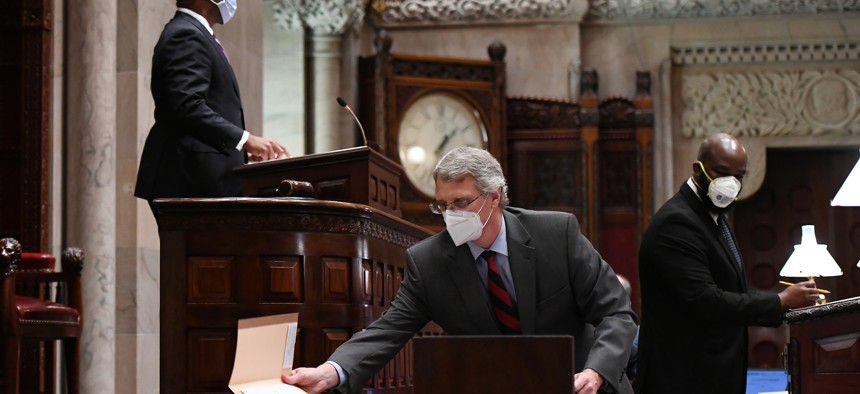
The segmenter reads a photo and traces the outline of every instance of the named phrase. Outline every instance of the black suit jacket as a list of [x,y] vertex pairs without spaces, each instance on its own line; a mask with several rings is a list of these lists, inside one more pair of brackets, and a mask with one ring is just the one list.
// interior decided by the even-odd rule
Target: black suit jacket
[[[531,211],[508,207],[503,214],[506,225],[510,267],[517,297],[517,306],[524,335],[572,335],[576,337],[577,369],[590,368],[602,374],[610,392],[633,393],[624,371],[636,329],[635,316],[630,308],[628,296],[612,270],[581,233],[575,216],[563,213]],[[468,245],[455,246],[446,230],[407,249],[408,267],[396,297],[382,317],[341,345],[330,358],[344,368],[349,378],[337,388],[343,392],[357,392],[368,379],[396,354],[407,341],[431,319],[452,335],[501,335]]]
[[237,196],[240,192],[239,181],[232,168],[245,162],[245,152],[236,149],[244,130],[243,111],[237,83],[232,67],[214,38],[199,21],[184,13],[178,11],[165,27],[155,48],[153,56],[151,88],[155,104],[155,123],[146,140],[139,168],[135,196],[149,200],[165,197],[214,197]]
[[782,312],[778,295],[771,293],[748,293],[744,275],[715,223],[697,194],[685,183],[679,192],[655,214],[643,236],[639,253],[639,268],[642,302],[642,317],[640,329],[638,371],[636,382],[636,393],[681,393],[685,392],[731,394],[745,393],[747,364],[747,325],[776,326],[781,324]]

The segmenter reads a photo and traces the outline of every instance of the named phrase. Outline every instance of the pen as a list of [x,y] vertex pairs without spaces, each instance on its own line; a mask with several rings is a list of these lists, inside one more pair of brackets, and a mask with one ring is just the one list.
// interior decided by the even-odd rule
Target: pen
[[[785,281],[781,281],[778,283],[780,283],[787,286],[791,286],[795,284],[796,283],[793,283]],[[825,294],[829,294],[831,293],[827,290],[821,289],[817,289],[819,293]]]

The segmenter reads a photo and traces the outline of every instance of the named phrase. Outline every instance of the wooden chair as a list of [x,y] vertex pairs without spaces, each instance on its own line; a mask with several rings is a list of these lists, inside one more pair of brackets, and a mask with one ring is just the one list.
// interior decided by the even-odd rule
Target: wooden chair
[[[62,255],[62,272],[54,271],[55,259],[53,255],[37,253],[22,253],[20,244],[13,238],[0,239],[0,337],[3,343],[3,393],[18,394],[21,388],[20,375],[21,370],[20,357],[22,340],[51,341],[61,339],[65,356],[68,393],[75,394],[79,392],[79,341],[82,331],[82,321],[81,272],[83,264],[83,252],[77,248],[67,248]],[[59,283],[57,299],[67,299],[67,304],[56,303],[40,297],[23,296],[16,294],[16,286],[19,290],[27,283],[45,284],[50,283]]]

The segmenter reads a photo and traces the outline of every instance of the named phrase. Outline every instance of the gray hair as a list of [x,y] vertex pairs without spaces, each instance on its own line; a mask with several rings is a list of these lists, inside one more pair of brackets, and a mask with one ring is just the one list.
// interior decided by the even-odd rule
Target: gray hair
[[500,208],[505,208],[509,204],[508,193],[508,187],[500,164],[487,150],[466,146],[453,149],[444,156],[437,165],[433,173],[434,180],[441,178],[443,182],[459,181],[469,175],[475,178],[479,190],[483,193],[496,192],[501,187]]

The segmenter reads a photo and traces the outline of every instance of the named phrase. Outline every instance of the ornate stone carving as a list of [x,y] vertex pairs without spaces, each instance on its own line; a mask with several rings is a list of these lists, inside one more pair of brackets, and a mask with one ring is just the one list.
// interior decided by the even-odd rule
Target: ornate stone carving
[[845,60],[855,60],[860,59],[860,42],[806,43],[796,43],[773,44],[758,44],[719,46],[706,46],[672,47],[671,52],[672,64],[679,65],[739,63],[794,62]]
[[699,138],[719,131],[741,136],[813,135],[827,133],[853,134],[860,133],[860,118],[858,114],[857,101],[860,94],[860,72],[855,69],[773,71],[738,73],[706,73],[684,76],[682,80],[682,97],[684,109],[682,113],[682,130],[684,137]]
[[571,20],[578,21],[585,13],[588,7],[586,0],[519,0],[515,1],[505,0],[374,0],[373,4],[374,18],[382,25],[404,25],[430,23],[448,23],[452,24],[465,23],[510,21],[523,20]]
[[302,31],[306,27],[310,28],[315,34],[326,35],[334,35],[341,34],[350,27],[360,25],[364,18],[366,5],[368,0],[267,0],[272,2],[275,25],[283,29],[293,31]]
[[705,1],[671,0],[652,1],[638,0],[589,0],[589,8],[587,19],[594,20],[666,19],[712,17],[729,17],[763,15],[776,15],[860,11],[860,0],[770,0],[764,1],[734,0],[709,0]]

